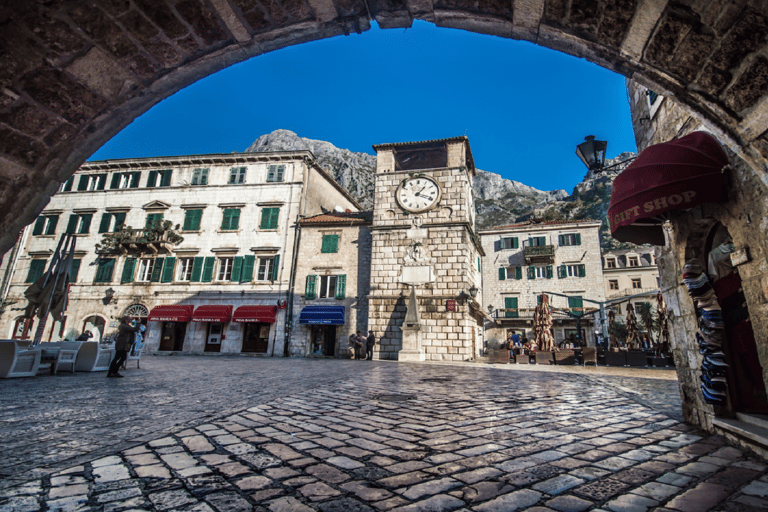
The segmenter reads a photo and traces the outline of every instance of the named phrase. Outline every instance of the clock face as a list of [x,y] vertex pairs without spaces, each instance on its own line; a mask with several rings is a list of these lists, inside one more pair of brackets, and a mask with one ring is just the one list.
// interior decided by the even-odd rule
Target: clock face
[[419,212],[427,210],[433,207],[439,202],[441,195],[441,190],[437,183],[431,179],[424,177],[413,177],[403,181],[398,188],[396,194],[396,198],[401,207],[406,210],[412,212]]

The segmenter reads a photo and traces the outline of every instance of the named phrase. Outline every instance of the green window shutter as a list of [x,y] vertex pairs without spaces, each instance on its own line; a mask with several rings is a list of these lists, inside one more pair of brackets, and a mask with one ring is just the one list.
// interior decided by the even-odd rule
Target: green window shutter
[[273,281],[277,281],[278,279],[279,268],[280,256],[276,255],[274,258],[273,262],[273,266],[271,280]]
[[56,215],[54,216],[50,216],[48,217],[49,221],[45,234],[50,235],[56,234],[55,233],[59,217],[60,216]]
[[82,222],[81,227],[79,233],[81,234],[85,234],[89,233],[91,221],[92,219],[92,214],[83,214],[81,215],[82,219]]
[[559,265],[557,270],[558,278],[563,278],[567,277],[567,269],[566,265]]
[[163,265],[163,269],[162,273],[161,282],[166,283],[173,282],[173,278],[176,257],[166,257]]
[[215,257],[205,257],[201,281],[204,282],[212,282],[213,278],[213,274],[215,263]]
[[88,178],[90,178],[86,175],[81,175],[78,184],[77,190],[80,191],[85,191],[87,190],[88,182]]
[[232,213],[230,217],[230,229],[235,230],[239,229],[239,219],[241,211],[240,209],[233,209]]
[[586,276],[585,269],[585,265],[583,264],[581,264],[577,267],[579,267],[579,277],[584,277]]
[[233,210],[229,209],[223,209],[222,223],[220,227],[221,230],[229,230],[231,211]]
[[73,185],[74,181],[74,176],[71,176],[65,183],[63,190],[64,192],[68,192],[72,190]]
[[311,300],[316,298],[316,289],[317,275],[308,275],[306,280],[305,297],[306,300]]
[[147,188],[152,188],[156,186],[158,171],[154,170],[150,170],[152,171],[149,171],[146,185]]
[[46,218],[43,216],[39,216],[41,217],[38,217],[35,223],[33,230],[33,235],[42,235],[45,226]]
[[522,268],[521,266],[517,266],[516,268],[515,266],[515,279],[517,280],[521,280],[522,278]]
[[337,275],[337,281],[336,294],[335,298],[340,300],[345,298],[346,288],[346,275]]
[[563,246],[564,244],[564,236],[562,235],[558,235],[558,244],[559,246]]
[[136,258],[127,258],[124,264],[123,271],[121,278],[121,283],[129,283],[133,282],[135,265],[136,263]]
[[571,309],[573,314],[580,316],[584,314],[583,305],[583,301],[582,297],[578,296],[568,297],[568,307]]
[[200,282],[204,264],[204,257],[195,257],[193,262],[193,266],[192,273],[190,279],[191,282]]
[[500,267],[498,273],[498,278],[500,281],[506,279],[507,270],[503,267]]
[[162,221],[163,217],[163,213],[157,213],[155,214],[148,214],[147,213],[146,224],[145,228],[149,228],[153,226],[156,221]]
[[69,282],[74,284],[77,280],[82,259],[73,259],[71,263],[70,269],[70,273]]
[[198,230],[200,229],[201,219],[203,211],[202,209],[197,209],[199,210],[193,210],[190,229],[193,230]]
[[141,174],[141,171],[135,171],[131,173],[131,176],[129,186],[131,188],[138,188]]
[[240,282],[243,264],[243,256],[238,256],[234,258],[230,281],[236,282]]
[[110,185],[110,189],[115,189],[119,188],[120,181],[122,176],[122,173],[113,173]]
[[530,266],[529,265],[527,274],[528,279],[535,279],[536,275],[536,270],[535,266]]
[[535,239],[531,237],[529,237],[528,241],[528,245],[532,247],[535,243]]
[[116,218],[115,219],[114,231],[117,231],[119,227],[123,226],[125,223],[126,213],[124,212],[119,212],[112,215]]
[[69,218],[67,227],[65,233],[70,234],[74,234],[77,228],[78,221],[79,217],[77,214],[71,214]]
[[250,282],[253,280],[253,276],[255,261],[255,255],[247,255],[244,256],[242,272],[240,278],[241,282]]
[[482,272],[481,260],[479,256],[477,258],[477,268],[478,272]]
[[169,187],[171,184],[172,173],[172,169],[165,169],[167,170],[160,171],[161,177],[160,187]]
[[549,279],[553,278],[553,266],[551,265],[547,265],[546,268],[546,278]]
[[322,240],[321,253],[337,253],[338,249],[339,235],[323,235]]
[[29,271],[26,279],[26,283],[34,283],[44,272],[47,260],[40,259],[36,259],[31,261]]
[[150,282],[160,282],[164,260],[164,258],[156,258],[154,264],[152,273],[150,278]]
[[106,183],[107,175],[105,172],[104,174],[100,174],[98,175],[97,190],[104,190],[105,188]]
[[183,223],[182,230],[187,231],[195,229],[192,227],[193,223],[194,212],[199,210],[185,210],[184,222]]
[[260,229],[276,229],[278,221],[280,208],[263,208],[260,226]]
[[505,248],[505,242],[503,237],[501,238],[500,239],[499,244],[500,250],[506,249]]
[[519,317],[518,304],[518,299],[515,297],[505,297],[505,309],[508,311],[505,311],[505,317],[511,318],[515,318]]
[[105,233],[109,231],[109,227],[111,218],[112,218],[112,214],[108,213],[103,213],[101,219],[99,226],[98,233]]
[[575,245],[581,245],[581,235],[580,233],[576,233],[575,236]]
[[513,237],[512,240],[512,248],[515,249],[519,248],[519,241],[517,237]]
[[98,265],[94,282],[101,283],[107,283],[111,282],[113,273],[115,260],[113,259],[102,259],[98,261]]

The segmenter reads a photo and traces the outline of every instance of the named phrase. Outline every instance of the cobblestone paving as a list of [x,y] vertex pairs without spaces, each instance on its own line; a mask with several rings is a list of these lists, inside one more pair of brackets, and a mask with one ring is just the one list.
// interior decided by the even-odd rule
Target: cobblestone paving
[[654,378],[585,371],[562,373],[477,364],[451,365],[325,360],[181,357],[150,357],[123,379],[104,379],[104,374],[41,377],[0,382],[2,409],[2,473],[15,484],[0,490],[0,511],[69,510],[299,511],[572,511],[755,511],[768,509],[768,464],[726,444],[721,439],[686,426],[641,395],[661,390],[673,401],[677,383],[660,373]]

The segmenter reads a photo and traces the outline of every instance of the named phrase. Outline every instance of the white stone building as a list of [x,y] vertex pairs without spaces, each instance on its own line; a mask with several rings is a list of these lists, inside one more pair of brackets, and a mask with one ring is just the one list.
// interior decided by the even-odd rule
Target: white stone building
[[295,268],[295,291],[292,303],[295,321],[291,334],[289,354],[299,356],[316,355],[342,357],[350,356],[348,341],[351,334],[362,331],[367,335],[368,323],[368,296],[370,289],[371,234],[371,212],[329,212],[302,219],[298,225],[300,229],[299,246]]
[[553,315],[555,343],[561,343],[572,334],[577,335],[577,320],[574,315],[584,314],[580,321],[583,338],[590,347],[596,344],[596,331],[603,327],[596,319],[598,315],[591,311],[600,309],[598,303],[606,301],[600,252],[599,221],[529,221],[521,223],[481,230],[479,233],[486,256],[483,261],[483,304],[494,319],[485,323],[486,339],[490,346],[504,342],[513,331],[532,339],[532,322],[539,295],[547,293],[550,305],[557,310]]
[[604,252],[602,256],[606,298],[615,314],[617,319],[624,321],[627,303],[631,302],[636,312],[638,303],[651,303],[654,308],[656,307],[656,297],[660,287],[660,279],[655,257],[655,250],[651,247],[639,246],[631,249],[616,249]]
[[[56,339],[71,329],[94,331],[98,337],[115,331],[119,317],[128,314],[147,322],[146,350],[198,352],[285,354],[286,317],[296,233],[295,224],[300,216],[310,216],[335,209],[358,210],[357,202],[315,163],[310,151],[264,153],[238,153],[86,162],[52,199],[30,231],[14,273],[0,324],[8,338],[30,338],[35,327],[20,320],[26,302],[22,293],[47,266],[62,232],[75,233],[77,243],[69,301],[63,324],[48,324],[42,340]],[[142,238],[145,226],[157,220],[170,221],[184,239],[180,244],[148,243]],[[137,228],[116,251],[97,251],[96,244],[122,224]]]

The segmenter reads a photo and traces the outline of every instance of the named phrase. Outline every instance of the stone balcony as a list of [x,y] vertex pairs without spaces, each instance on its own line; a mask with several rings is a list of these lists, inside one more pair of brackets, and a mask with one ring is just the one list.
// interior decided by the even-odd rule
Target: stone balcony
[[545,245],[541,246],[528,246],[524,247],[524,256],[526,264],[539,263],[554,263],[554,256],[555,252],[554,245]]

